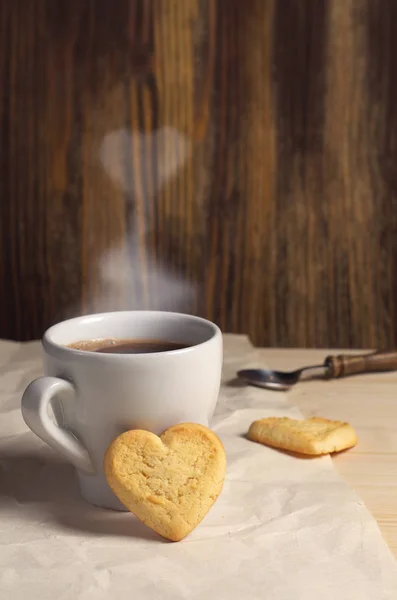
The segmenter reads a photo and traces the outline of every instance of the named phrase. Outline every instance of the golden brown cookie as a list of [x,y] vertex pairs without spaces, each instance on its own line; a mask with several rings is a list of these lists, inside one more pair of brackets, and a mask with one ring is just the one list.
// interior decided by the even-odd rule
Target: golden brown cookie
[[124,433],[114,440],[106,452],[104,463],[105,474],[109,485],[122,503],[144,523],[162,536],[173,541],[179,541],[191,532],[202,520],[218,497],[222,489],[226,470],[226,455],[221,441],[210,429],[197,424],[188,423],[174,426],[168,429],[159,437],[149,432],[141,430],[134,430]]
[[318,417],[302,420],[295,420],[287,417],[279,418],[273,417],[259,420],[252,423],[248,432],[248,438],[253,441],[280,449],[303,454],[314,455],[319,455],[338,452],[356,445],[357,439],[355,430],[347,423],[336,421],[332,421]]

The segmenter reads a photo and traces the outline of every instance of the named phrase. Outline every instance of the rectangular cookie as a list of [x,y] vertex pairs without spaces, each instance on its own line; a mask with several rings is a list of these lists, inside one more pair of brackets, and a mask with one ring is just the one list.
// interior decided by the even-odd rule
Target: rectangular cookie
[[357,437],[355,430],[347,423],[315,417],[304,420],[297,420],[286,417],[281,418],[273,417],[258,420],[252,423],[248,432],[248,439],[276,448],[298,453],[310,455],[322,455],[341,451],[356,445]]

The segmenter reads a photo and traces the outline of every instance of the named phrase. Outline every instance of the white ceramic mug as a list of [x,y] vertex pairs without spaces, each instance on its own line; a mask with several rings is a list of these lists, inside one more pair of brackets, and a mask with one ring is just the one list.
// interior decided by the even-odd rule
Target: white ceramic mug
[[[121,311],[79,317],[62,322],[50,328],[43,336],[44,359],[46,376],[33,381],[25,390],[22,400],[22,412],[25,422],[36,435],[63,454],[76,467],[81,491],[84,498],[95,505],[116,510],[125,510],[107,485],[103,470],[104,453],[112,440],[127,429],[141,428],[159,434],[173,424],[184,422],[196,422],[208,426],[214,411],[219,391],[222,361],[222,336],[218,326],[204,319],[190,315],[167,312],[143,311]],[[75,342],[100,338],[165,340],[187,344],[186,348],[162,352],[142,354],[116,354],[77,350],[65,346]],[[48,414],[51,407],[54,419]]]

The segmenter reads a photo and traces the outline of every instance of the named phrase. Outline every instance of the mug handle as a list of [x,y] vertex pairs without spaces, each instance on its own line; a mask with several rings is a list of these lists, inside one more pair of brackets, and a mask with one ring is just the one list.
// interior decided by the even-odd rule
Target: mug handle
[[39,437],[49,445],[57,450],[62,454],[78,469],[92,474],[94,471],[88,452],[81,442],[71,433],[54,422],[50,417],[48,413],[48,408],[51,404],[52,400],[60,394],[75,397],[75,389],[71,383],[60,378],[44,376],[34,380],[26,389],[22,397],[21,406],[22,415],[27,426]]

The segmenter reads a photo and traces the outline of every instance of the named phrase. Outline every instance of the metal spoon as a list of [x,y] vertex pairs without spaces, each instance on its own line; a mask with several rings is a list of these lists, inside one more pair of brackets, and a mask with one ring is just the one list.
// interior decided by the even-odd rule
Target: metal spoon
[[290,372],[277,371],[261,369],[247,369],[238,371],[237,376],[249,384],[274,390],[287,390],[302,379],[319,378],[334,378],[363,373],[373,372],[390,371],[397,370],[397,351],[389,352],[373,352],[362,355],[350,355],[328,356],[322,365],[309,366]]

